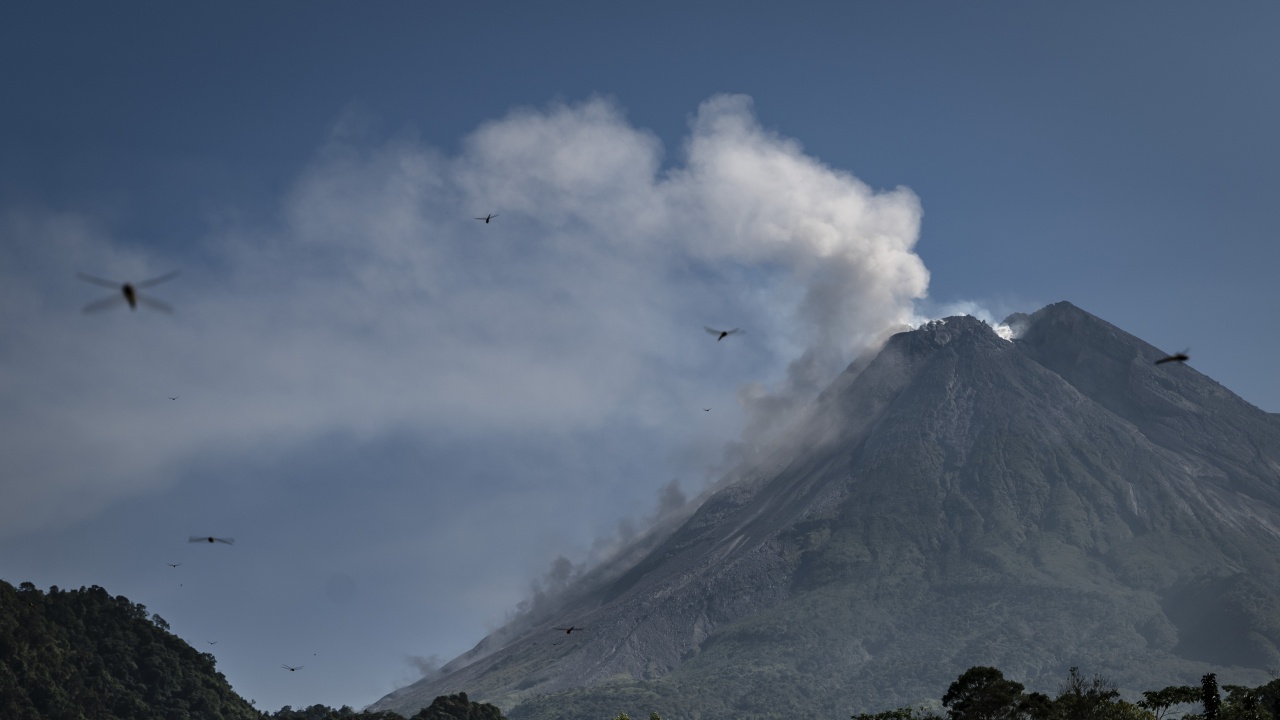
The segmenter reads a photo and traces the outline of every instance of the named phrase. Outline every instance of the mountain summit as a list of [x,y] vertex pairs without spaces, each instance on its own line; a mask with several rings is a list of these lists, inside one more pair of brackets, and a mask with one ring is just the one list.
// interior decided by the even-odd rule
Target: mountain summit
[[[883,709],[941,696],[950,681],[971,665],[991,665],[1034,689],[1053,689],[1071,666],[1108,675],[1124,689],[1163,687],[1217,672],[1224,682],[1261,682],[1280,656],[1280,422],[1184,364],[1153,365],[1165,353],[1066,302],[1007,319],[1012,341],[973,317],[950,317],[892,337],[871,360],[853,363],[818,399],[804,432],[710,496],[694,513],[629,562],[589,574],[553,619],[495,634],[430,678],[395,692],[373,706],[410,714],[437,695],[462,691],[509,709],[511,718],[610,717],[622,711],[691,718],[846,717],[853,711]],[[583,630],[569,634],[552,629],[573,624]]]

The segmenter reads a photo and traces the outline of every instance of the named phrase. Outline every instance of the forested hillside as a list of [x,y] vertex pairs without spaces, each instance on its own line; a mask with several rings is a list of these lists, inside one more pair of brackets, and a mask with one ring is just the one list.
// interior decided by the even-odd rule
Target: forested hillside
[[121,596],[113,597],[99,586],[64,592],[53,586],[47,594],[24,582],[17,588],[0,580],[0,718],[7,720],[66,720],[118,718],[125,720],[258,720],[261,714],[233,692],[224,676],[216,671],[214,656],[197,651],[171,632],[163,619]]
[[[0,580],[0,720],[404,720],[394,712],[357,712],[348,707],[336,709],[318,705],[298,710],[286,707],[275,713],[261,713],[233,691],[224,676],[216,670],[214,655],[199,652],[171,632],[163,619],[122,596],[113,597],[99,586],[66,591],[53,587],[46,593],[25,582],[16,587]],[[410,720],[504,720],[497,706],[471,702],[465,693],[439,697]]]

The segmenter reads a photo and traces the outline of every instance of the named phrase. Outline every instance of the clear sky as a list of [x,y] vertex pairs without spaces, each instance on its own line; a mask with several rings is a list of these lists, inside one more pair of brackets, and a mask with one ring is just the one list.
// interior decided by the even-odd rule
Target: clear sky
[[[448,660],[501,623],[560,554],[579,564],[603,556],[681,494],[695,496],[723,461],[725,443],[753,438],[891,327],[962,310],[993,319],[1065,299],[1171,352],[1190,347],[1193,365],[1264,410],[1279,411],[1276,267],[1280,267],[1279,7],[1273,3],[508,3],[8,3],[0,19],[0,578],[66,587],[97,584],[149,606],[193,645],[214,651],[233,687],[265,709],[316,703],[362,705],[417,678],[435,655]],[[77,281],[77,272],[136,282],[178,268],[182,276],[148,291],[177,312],[80,311],[112,291]],[[188,545],[191,534],[233,536],[234,546]],[[746,331],[717,343],[703,325]]]

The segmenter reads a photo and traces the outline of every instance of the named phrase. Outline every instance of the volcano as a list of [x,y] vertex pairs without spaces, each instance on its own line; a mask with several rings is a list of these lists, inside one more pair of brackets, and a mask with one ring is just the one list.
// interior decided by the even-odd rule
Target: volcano
[[812,414],[793,434],[739,469],[690,514],[653,531],[630,553],[584,576],[553,612],[521,618],[422,681],[397,691],[372,706],[411,714],[440,694],[459,692],[502,706],[512,719],[642,717],[651,711],[678,718],[836,718],[936,699],[961,672],[974,665],[994,666],[1033,689],[1053,691],[1072,666],[1109,676],[1126,693],[1188,683],[1214,671],[1223,683],[1259,684],[1280,661],[1280,422],[1184,363],[1153,364],[1166,353],[1064,301],[1005,321],[1011,340],[973,317],[951,317],[893,336],[874,356],[854,363],[814,402]]

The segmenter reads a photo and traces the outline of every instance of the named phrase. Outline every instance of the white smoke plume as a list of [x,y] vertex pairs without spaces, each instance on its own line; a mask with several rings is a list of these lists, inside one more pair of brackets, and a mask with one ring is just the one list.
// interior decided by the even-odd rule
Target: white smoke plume
[[[113,240],[88,217],[9,208],[0,224],[0,283],[5,289],[0,364],[0,452],[8,467],[0,481],[0,529],[13,534],[95,513],[116,499],[165,486],[215,447],[222,457],[270,447],[300,447],[332,434],[370,439],[389,432],[430,433],[442,430],[476,437],[535,429],[553,436],[605,427],[642,427],[678,445],[684,433],[664,430],[699,396],[732,397],[735,386],[754,381],[742,394],[749,434],[806,400],[885,329],[911,320],[913,301],[925,295],[929,274],[913,250],[920,228],[921,204],[905,187],[882,192],[805,154],[798,143],[759,126],[747,97],[723,94],[701,104],[677,162],[663,170],[661,142],[630,125],[616,103],[603,99],[522,110],[481,126],[453,157],[408,138],[378,143],[341,131],[301,176],[273,220],[213,229],[183,257],[157,257]],[[70,279],[76,270],[134,280],[184,264],[187,272],[161,295],[180,310],[172,319],[128,314],[81,317],[76,310],[97,292]],[[199,414],[171,423],[172,408],[148,400],[174,388],[206,399]],[[701,326],[741,327],[745,332],[717,343]],[[492,225],[471,218],[497,212]]]

